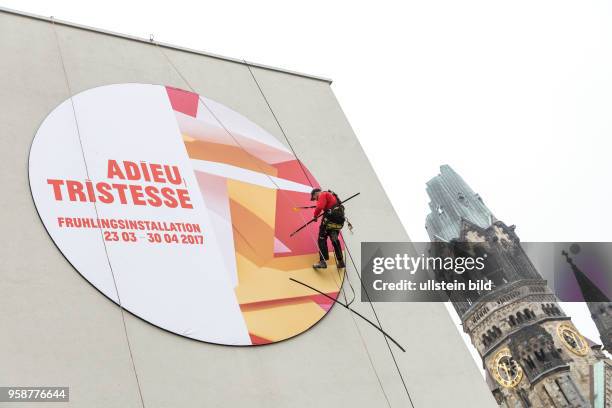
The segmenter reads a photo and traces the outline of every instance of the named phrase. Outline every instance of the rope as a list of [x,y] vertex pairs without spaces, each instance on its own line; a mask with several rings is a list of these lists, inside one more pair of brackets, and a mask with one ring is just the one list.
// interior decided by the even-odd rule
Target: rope
[[[381,379],[375,367],[371,353],[370,353],[362,333],[360,329],[356,319],[353,313],[349,313],[359,337],[373,372],[377,380],[380,389],[386,401],[388,407],[391,408],[390,401],[387,394],[384,389]],[[351,288],[352,292],[352,300],[349,302],[347,302],[347,296],[344,287],[341,283],[338,283],[334,276],[334,281],[341,289],[344,299],[344,303],[347,308],[352,304],[356,297],[356,294],[354,289],[348,278],[348,272],[345,272],[345,276]],[[341,278],[339,270],[336,271],[341,280]],[[346,250],[345,252],[345,261],[346,259]]]
[[[350,251],[347,244],[345,246],[349,255],[349,258],[354,266],[355,270],[357,274],[363,290],[369,303],[378,324],[382,331],[382,325],[374,307],[370,297],[356,266],[356,264]],[[400,378],[407,395],[412,408],[415,407],[413,402],[411,396],[398,364],[394,354],[388,340],[386,336],[384,336],[385,341],[388,349],[394,362],[395,366]]]
[[[122,319],[124,333],[135,378],[137,385],[140,401],[143,408],[145,407],[143,395],[134,359],[130,340],[129,339],[124,310],[121,300],[114,271],[110,259],[107,246],[104,238],[102,228],[99,229],[107,261],[111,274]],[[68,76],[61,48],[59,37],[56,29],[54,16],[50,18],[59,54],[65,81],[69,93],[72,110],[78,137],[82,156],[86,172],[87,180],[91,180],[83,146],[73,95]],[[96,219],[99,219],[99,214],[96,203],[92,202],[96,215]]]
[[[223,129],[233,140],[235,144],[248,154],[248,149],[246,149],[220,120],[203,100],[200,94],[196,92],[194,88],[186,78],[180,71],[164,51],[157,42],[151,42],[157,47],[168,62],[191,91],[197,95],[200,102]],[[382,391],[388,404],[390,405],[388,397],[383,387],[366,344],[365,340],[362,335],[360,329],[358,331],[374,372],[377,378]],[[275,186],[280,193],[284,193],[282,189],[278,185],[271,176],[262,171]],[[302,165],[295,151],[292,147],[286,135],[283,130],[283,134],[291,148],[294,155],[301,167]],[[260,170],[262,170],[261,166],[255,160],[254,163]],[[400,371],[400,376],[405,389],[407,389]],[[356,270],[356,265],[351,256],[351,260],[354,268]],[[265,96],[258,84],[260,91],[266,100]],[[302,169],[309,180],[304,168],[302,167]],[[349,249],[345,240],[345,248]],[[396,362],[396,367],[399,373],[399,368]],[[412,405],[412,401],[408,393],[408,396]],[[390,350],[390,346],[387,340],[387,345]],[[391,352],[393,358],[395,362],[394,354]],[[268,106],[272,112],[271,107],[267,102]],[[295,203],[290,199],[290,200],[295,207]],[[378,316],[376,320],[380,323]],[[361,280],[359,273],[358,275],[360,280]],[[354,320],[355,326],[357,322]],[[252,78],[257,81],[255,77]],[[304,219],[302,215],[299,216]],[[371,307],[373,307],[370,300]],[[310,235],[313,240],[315,239]],[[249,71],[251,71],[249,66]],[[278,122],[280,128],[280,123]]]
[[385,335],[385,336],[391,340],[404,352],[406,351],[401,345],[379,327],[370,320],[357,311],[351,308],[347,305],[339,301],[337,298],[335,299],[321,291],[305,283],[291,277],[288,279],[308,288],[316,292],[335,303],[339,304],[343,307],[349,310],[358,316]]
[[[294,155],[300,164],[302,166],[301,161],[297,153],[293,147],[288,137],[284,131],[270,104],[254,74],[249,64],[243,59],[244,64],[246,65],[264,100],[277,123],[287,143],[290,147]],[[348,254],[354,269],[358,277],[377,322],[382,332],[383,328],[377,314],[362,280],[356,264],[353,258],[347,243],[342,234],[341,235],[345,245],[346,250]],[[387,346],[394,362],[397,371],[412,407],[415,408],[409,391],[387,337],[383,335]],[[375,369],[365,342],[362,336],[362,341],[365,347],[377,377],[378,378],[378,374]],[[389,402],[388,398],[382,387],[382,382],[380,384],[388,404]],[[353,288],[349,280],[349,284],[354,293],[355,293]],[[306,176],[306,170],[302,167],[303,172]],[[348,278],[348,274],[346,271],[344,275]],[[346,304],[346,296],[344,293],[345,299]],[[360,337],[362,333],[359,331]]]
[[[307,180],[312,187],[314,187],[303,164],[289,139],[273,109],[253,71],[245,59],[241,60],[247,68],[261,95],[280,130],[287,144],[290,148]],[[338,283],[334,280],[342,290],[345,297],[345,303],[350,306],[353,302],[355,300],[356,294],[347,272],[345,272],[345,277],[352,291],[352,300],[348,303],[346,302],[347,298],[341,283]],[[337,269],[337,273],[341,281],[340,273]],[[335,250],[334,252],[334,257],[336,257]],[[343,258],[346,259],[346,254]],[[336,265],[337,263],[337,257],[336,259]]]
[[[243,59],[244,64],[246,65],[251,76],[256,84],[259,91],[280,129],[287,143],[288,144],[307,178],[308,176],[297,153],[293,147],[288,137],[283,129],[254,73],[249,64]],[[376,377],[380,387],[389,407],[391,407],[389,399],[385,391],[364,338],[358,326],[354,316],[351,315],[354,323]],[[390,352],[403,385],[411,405],[414,408],[412,400],[392,350],[387,337],[383,335],[388,348]],[[349,279],[348,271],[345,268],[345,276],[353,293],[353,298],[349,304],[343,288],[343,294],[345,299],[345,303],[348,307],[354,301],[356,296],[355,291]],[[342,235],[344,243],[354,269],[358,276],[363,287],[363,282],[359,273],[356,265],[351,254],[347,243]],[[369,304],[373,311],[380,328],[382,331],[382,326],[366,290]]]
[[[342,277],[338,268],[336,268],[336,271],[338,276],[340,280],[339,284],[334,277],[334,281],[342,290],[345,300],[345,302],[346,306],[350,306],[354,301],[356,297],[356,294],[354,289],[351,283],[347,272],[346,272],[345,273],[345,277],[351,289],[352,293],[352,298],[350,302],[347,301],[347,297],[344,288],[342,284]],[[346,248],[343,252],[344,256],[343,257],[345,261],[346,259]],[[338,259],[334,250],[334,256],[336,260],[336,264],[338,263]],[[345,249],[346,247],[346,242],[345,244]],[[346,268],[345,266],[345,272]]]
[[311,187],[314,187],[302,162],[299,158],[297,154],[279,121],[267,98],[264,93],[251,68],[249,64],[243,58],[243,62],[246,66],[255,83],[269,110],[270,111],[286,141],[297,160],[307,180]]

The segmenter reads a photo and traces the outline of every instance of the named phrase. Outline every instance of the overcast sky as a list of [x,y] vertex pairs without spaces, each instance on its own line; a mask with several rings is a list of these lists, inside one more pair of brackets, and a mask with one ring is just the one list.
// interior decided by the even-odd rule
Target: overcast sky
[[[450,164],[482,197],[497,217],[509,224],[517,224],[517,232],[523,241],[612,241],[611,141],[612,113],[612,3],[608,1],[499,1],[491,0],[374,2],[336,1],[198,1],[147,2],[106,0],[101,2],[1,0],[2,6],[147,38],[152,33],[160,41],[333,78],[333,88],[412,240],[427,240],[423,222],[428,209],[424,182],[436,175],[440,164]],[[564,305],[583,334],[598,341],[598,335],[583,304]]]

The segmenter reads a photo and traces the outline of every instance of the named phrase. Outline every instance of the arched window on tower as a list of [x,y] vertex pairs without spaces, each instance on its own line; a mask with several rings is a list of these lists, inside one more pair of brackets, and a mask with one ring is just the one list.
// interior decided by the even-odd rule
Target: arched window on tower
[[490,329],[488,329],[487,332],[487,334],[490,338],[492,340],[496,339],[497,337],[496,333]]
[[531,369],[535,369],[535,362],[534,364],[532,357],[528,355],[527,357],[522,360],[526,363],[524,364]]

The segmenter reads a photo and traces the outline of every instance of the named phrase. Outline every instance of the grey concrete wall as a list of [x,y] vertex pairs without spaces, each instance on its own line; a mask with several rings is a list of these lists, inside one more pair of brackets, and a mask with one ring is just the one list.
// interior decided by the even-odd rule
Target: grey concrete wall
[[[51,23],[0,12],[0,216],[3,237],[0,251],[0,385],[59,385],[71,387],[71,407],[139,407],[140,402],[122,321],[121,310],[80,277],[57,250],[40,221],[30,195],[27,172],[28,151],[35,132],[47,114],[69,96]],[[204,344],[167,333],[125,313],[127,329],[146,407],[305,407],[324,406],[377,407],[388,406],[382,388],[394,408],[411,406],[382,334],[337,306],[315,328],[291,340],[266,347],[238,348]],[[351,252],[359,264],[360,241],[400,241],[408,238],[327,82],[257,68],[254,72],[297,152],[323,185],[334,188],[342,197],[359,190],[362,196],[350,203],[350,217],[357,227],[355,234],[346,236]],[[442,304],[375,304],[384,327],[407,348],[406,354],[391,346],[416,407],[492,407],[496,405]],[[134,82],[161,84],[189,89],[155,46],[67,26],[56,26],[73,94],[104,84]],[[283,141],[282,135],[245,65],[175,50],[165,51],[197,91],[242,113]],[[374,319],[369,303],[352,304],[367,317]],[[355,270],[348,267],[349,278],[358,287]],[[338,159],[330,160],[330,150]]]

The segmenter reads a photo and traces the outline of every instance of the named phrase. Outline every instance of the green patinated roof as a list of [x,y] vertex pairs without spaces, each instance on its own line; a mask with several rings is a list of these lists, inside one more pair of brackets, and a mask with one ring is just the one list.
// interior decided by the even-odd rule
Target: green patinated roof
[[484,203],[478,194],[474,192],[464,180],[448,165],[441,165],[440,174],[431,179],[427,184],[426,190],[431,200],[429,204],[431,212],[426,217],[426,227],[431,241],[449,241],[459,237],[461,223],[463,218],[482,228],[490,227],[494,219],[493,215]]

